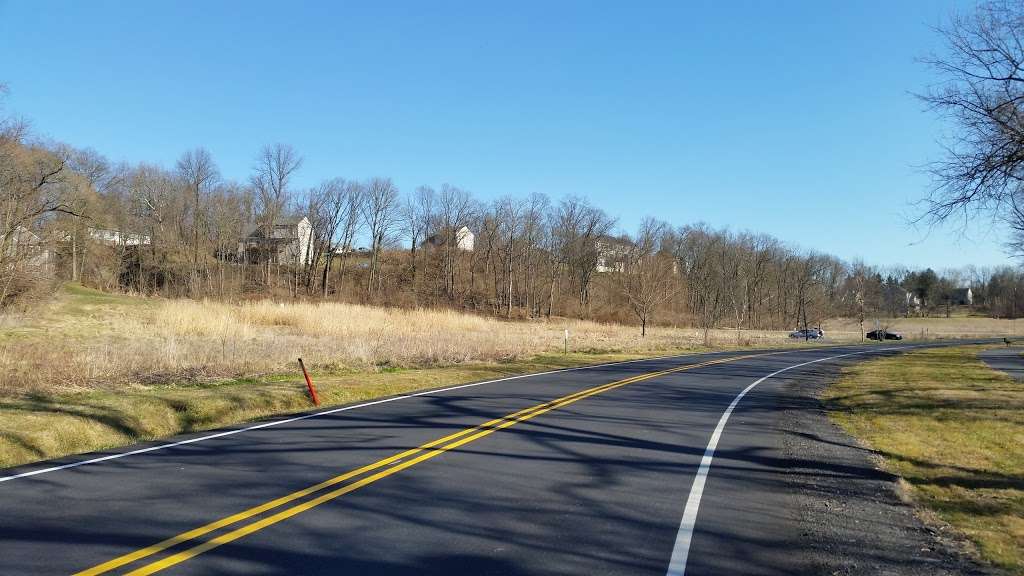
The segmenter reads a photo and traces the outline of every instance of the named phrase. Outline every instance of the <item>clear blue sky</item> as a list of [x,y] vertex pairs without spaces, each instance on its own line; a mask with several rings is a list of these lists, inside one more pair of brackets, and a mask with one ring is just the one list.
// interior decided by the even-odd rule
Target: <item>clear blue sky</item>
[[91,146],[116,160],[157,162],[169,166],[185,149],[205,145],[214,155],[226,177],[245,179],[261,144],[290,142],[306,159],[297,184],[307,187],[327,177],[391,176],[403,190],[450,181],[483,198],[533,193],[585,195],[614,215],[627,230],[649,213],[677,224],[694,222],[767,232],[792,243],[874,263],[937,267],[1006,264],[1001,235],[987,223],[970,228],[967,241],[952,228],[914,231],[905,222],[930,182],[918,167],[940,156],[936,141],[946,129],[911,94],[933,81],[932,73],[914,59],[939,46],[932,27],[962,4],[952,0],[853,2],[322,2],[54,2],[0,0],[0,80],[10,86],[7,108],[31,121],[39,133],[77,146]]

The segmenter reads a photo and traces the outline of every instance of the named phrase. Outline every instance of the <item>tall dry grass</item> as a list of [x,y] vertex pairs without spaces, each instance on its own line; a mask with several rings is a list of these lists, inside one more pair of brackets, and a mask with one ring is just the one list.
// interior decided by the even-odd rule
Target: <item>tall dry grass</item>
[[[441,366],[476,362],[513,360],[562,350],[564,330],[570,331],[569,346],[572,351],[617,352],[654,352],[696,347],[703,342],[699,330],[678,328],[654,328],[642,339],[636,327],[576,320],[507,321],[444,310],[404,310],[336,303],[277,303],[268,301],[238,304],[184,300],[152,300],[148,306],[126,305],[104,301],[94,306],[73,303],[54,312],[43,326],[18,324],[21,334],[0,339],[0,391],[6,393],[103,388],[261,375],[292,369],[298,356],[319,369],[337,371],[397,367]],[[774,345],[787,341],[783,332],[742,332],[738,340],[745,345]],[[712,345],[737,344],[737,334],[727,329],[711,332]]]
[[[508,321],[445,310],[403,310],[337,303],[281,303],[266,301],[235,304],[207,301],[150,299],[106,294],[79,288],[67,289],[50,309],[16,317],[0,317],[0,395],[101,388],[119,390],[126,387],[256,376],[293,371],[298,356],[317,369],[338,372],[396,367],[429,367],[493,361],[510,361],[562,350],[564,330],[568,330],[570,351],[598,352],[653,353],[700,348],[704,335],[697,329],[653,327],[643,339],[637,327],[569,319]],[[950,337],[1017,333],[1018,322],[977,318],[907,319],[890,322],[890,328],[905,330],[908,336]],[[776,346],[792,342],[785,332],[719,330],[710,331],[710,346]],[[828,322],[824,328],[832,341],[860,340],[855,321]]]

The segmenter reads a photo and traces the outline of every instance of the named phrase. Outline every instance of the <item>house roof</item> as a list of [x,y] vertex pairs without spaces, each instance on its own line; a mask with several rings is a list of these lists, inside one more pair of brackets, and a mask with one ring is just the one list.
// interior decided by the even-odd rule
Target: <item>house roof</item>
[[[291,216],[289,217],[282,217],[275,219],[273,227],[275,232],[271,235],[277,239],[286,238],[280,231],[292,229],[299,225],[304,220],[308,222],[308,218],[304,216]],[[266,224],[255,223],[246,228],[244,235],[245,238],[265,238],[266,236],[262,230],[266,228]],[[292,234],[287,237],[294,237],[298,234]]]
[[41,241],[41,238],[36,234],[27,228],[20,225],[10,232],[13,238],[14,243],[37,243]]

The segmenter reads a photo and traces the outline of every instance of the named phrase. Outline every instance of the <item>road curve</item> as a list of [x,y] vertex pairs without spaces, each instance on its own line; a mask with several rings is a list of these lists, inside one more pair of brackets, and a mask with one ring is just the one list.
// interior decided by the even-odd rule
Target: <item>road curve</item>
[[799,528],[785,512],[787,493],[777,477],[788,465],[780,455],[774,416],[786,398],[782,387],[792,379],[825,377],[843,363],[897,352],[908,346],[875,345],[693,355],[590,367],[446,389],[217,435],[194,435],[151,446],[36,465],[0,472],[0,574],[674,574],[791,574],[807,570],[794,544]]

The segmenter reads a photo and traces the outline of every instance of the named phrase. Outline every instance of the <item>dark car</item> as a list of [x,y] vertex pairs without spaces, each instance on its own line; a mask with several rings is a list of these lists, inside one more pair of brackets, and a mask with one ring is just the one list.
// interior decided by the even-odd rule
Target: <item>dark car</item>
[[884,330],[874,330],[866,334],[866,338],[879,341],[886,340],[903,340],[903,335],[896,332],[891,332]]

